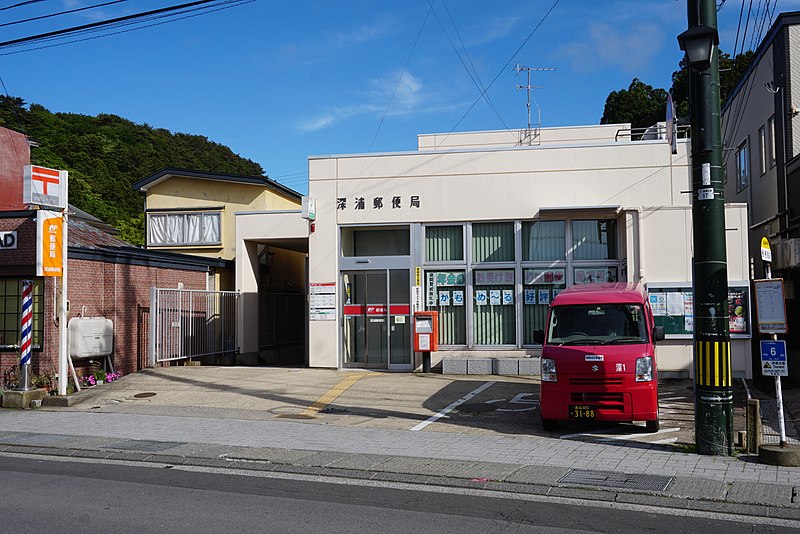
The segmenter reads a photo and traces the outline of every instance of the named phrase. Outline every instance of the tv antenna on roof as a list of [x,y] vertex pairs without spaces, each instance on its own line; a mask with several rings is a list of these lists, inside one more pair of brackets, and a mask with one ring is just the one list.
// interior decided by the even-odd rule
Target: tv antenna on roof
[[520,144],[527,140],[529,145],[534,137],[538,137],[539,131],[541,127],[541,111],[539,106],[534,97],[533,101],[537,108],[537,125],[535,135],[531,135],[532,131],[531,116],[531,105],[532,89],[543,88],[540,86],[535,86],[531,85],[531,71],[554,71],[558,69],[554,67],[528,67],[517,64],[514,69],[517,73],[525,71],[527,75],[527,83],[524,85],[517,84],[516,89],[526,89],[527,93],[527,126],[525,138],[520,140]]

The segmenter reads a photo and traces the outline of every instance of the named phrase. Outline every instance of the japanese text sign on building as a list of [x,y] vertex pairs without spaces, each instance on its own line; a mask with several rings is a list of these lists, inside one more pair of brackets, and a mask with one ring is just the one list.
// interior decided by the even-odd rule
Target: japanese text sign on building
[[[336,210],[346,210],[351,208],[355,210],[365,210],[369,207],[373,210],[381,210],[385,208],[397,209],[408,208],[420,208],[420,197],[417,195],[412,195],[406,199],[400,196],[385,197],[381,196],[376,196],[369,199],[362,196],[357,196],[352,198],[342,197],[337,197]],[[368,204],[371,199],[371,206]]]
[[68,172],[32,165],[24,166],[23,195],[23,203],[61,209],[66,209],[66,204],[68,181]]
[[44,210],[38,210],[37,215],[37,276],[62,276],[64,248],[63,237],[63,221],[61,213]]

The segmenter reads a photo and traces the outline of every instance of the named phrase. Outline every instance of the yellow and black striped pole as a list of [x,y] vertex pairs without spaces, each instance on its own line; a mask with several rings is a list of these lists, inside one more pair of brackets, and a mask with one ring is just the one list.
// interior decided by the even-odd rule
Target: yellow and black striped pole
[[[701,454],[730,455],[734,453],[733,434],[733,396],[728,315],[728,294],[725,237],[724,175],[722,167],[722,145],[720,119],[719,65],[718,37],[715,0],[688,0],[688,17],[689,29],[678,37],[682,49],[686,50],[690,68],[690,101],[691,123],[693,203],[692,207],[694,256],[693,261],[694,317],[695,435],[697,451]],[[703,49],[692,45],[705,42],[707,52],[694,57],[693,51]]]

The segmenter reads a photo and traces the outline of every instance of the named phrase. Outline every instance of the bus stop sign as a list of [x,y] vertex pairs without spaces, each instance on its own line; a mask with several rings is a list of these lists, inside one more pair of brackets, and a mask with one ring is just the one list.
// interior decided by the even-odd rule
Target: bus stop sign
[[788,376],[788,372],[786,346],[786,341],[760,341],[762,376]]

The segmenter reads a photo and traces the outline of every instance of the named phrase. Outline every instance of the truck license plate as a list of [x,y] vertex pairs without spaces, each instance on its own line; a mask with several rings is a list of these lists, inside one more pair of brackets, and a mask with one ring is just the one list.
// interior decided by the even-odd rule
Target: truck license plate
[[596,414],[594,407],[586,405],[570,405],[569,408],[569,417],[572,419],[594,419]]

